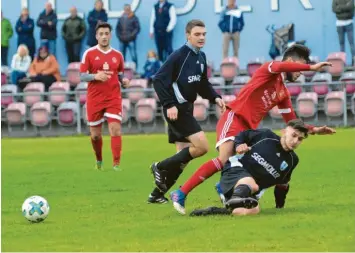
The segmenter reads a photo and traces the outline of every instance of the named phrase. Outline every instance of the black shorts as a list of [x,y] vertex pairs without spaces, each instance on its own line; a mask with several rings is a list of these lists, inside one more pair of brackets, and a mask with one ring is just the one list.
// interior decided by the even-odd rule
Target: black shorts
[[180,104],[176,106],[178,110],[178,115],[176,121],[171,121],[167,116],[167,109],[163,107],[163,113],[166,120],[168,124],[168,133],[169,143],[182,142],[190,142],[185,138],[191,135],[202,131],[201,127],[196,120],[193,115],[193,110],[194,108],[192,103],[183,103],[185,104]]

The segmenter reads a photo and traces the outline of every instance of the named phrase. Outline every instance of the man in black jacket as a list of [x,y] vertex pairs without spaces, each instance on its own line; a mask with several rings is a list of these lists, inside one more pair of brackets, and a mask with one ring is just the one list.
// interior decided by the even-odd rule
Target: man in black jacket
[[333,0],[332,7],[333,11],[336,15],[337,20],[336,23],[338,35],[339,36],[340,50],[345,53],[345,33],[347,33],[348,40],[350,45],[352,57],[352,64],[354,65],[355,50],[354,41],[353,27],[354,5],[354,0]]
[[131,7],[128,3],[124,7],[124,12],[122,16],[118,20],[116,28],[116,34],[120,42],[120,50],[122,53],[125,60],[126,58],[126,51],[128,47],[132,60],[132,61],[136,63],[136,69],[138,62],[137,60],[136,41],[137,36],[140,31],[140,25],[138,17],[134,13],[131,9]]
[[205,154],[208,150],[208,142],[206,137],[200,126],[193,115],[193,104],[196,99],[198,94],[225,110],[225,105],[223,101],[213,88],[207,77],[207,63],[206,56],[201,50],[205,43],[206,30],[203,22],[199,20],[191,20],[186,26],[187,43],[179,49],[172,53],[156,74],[153,80],[155,90],[163,107],[162,111],[168,124],[168,131],[169,143],[175,143],[178,153],[158,163],[154,163],[151,167],[157,188],[152,192],[148,200],[149,203],[166,203],[167,201],[164,195],[168,189],[172,187],[189,161]]
[[37,21],[37,25],[41,28],[40,36],[41,40],[41,44],[43,44],[47,46],[49,50],[50,53],[54,55],[56,54],[56,48],[57,28],[56,29],[57,21],[57,16],[55,12],[52,7],[52,4],[48,1],[45,5],[45,10],[42,12],[40,14]]

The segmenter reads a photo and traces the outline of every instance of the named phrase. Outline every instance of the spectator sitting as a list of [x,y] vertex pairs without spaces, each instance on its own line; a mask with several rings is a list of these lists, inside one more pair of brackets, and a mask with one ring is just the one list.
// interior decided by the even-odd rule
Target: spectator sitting
[[[56,81],[60,81],[60,72],[58,63],[54,55],[53,55],[48,52],[48,48],[45,46],[41,46],[39,49],[37,57],[35,58],[30,67],[29,72],[30,78],[30,82],[40,82],[44,83],[47,92],[51,84]],[[22,87],[22,82],[21,85]]]
[[17,84],[19,79],[26,77],[28,69],[29,69],[31,62],[31,58],[29,55],[29,51],[26,45],[22,44],[18,47],[17,53],[13,56],[11,66],[12,70],[11,77],[11,81],[13,84]]
[[152,80],[152,78],[159,69],[161,65],[160,61],[159,61],[155,51],[151,50],[148,52],[147,59],[147,60],[144,66],[144,73],[142,76],[142,78],[147,78],[150,84]]

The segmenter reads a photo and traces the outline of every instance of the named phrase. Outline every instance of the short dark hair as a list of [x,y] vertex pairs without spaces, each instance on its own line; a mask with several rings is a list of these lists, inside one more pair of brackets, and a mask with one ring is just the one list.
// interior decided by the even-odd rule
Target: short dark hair
[[185,28],[185,32],[187,33],[191,33],[191,31],[194,27],[198,26],[201,27],[205,27],[205,26],[204,22],[200,20],[194,19],[195,20],[190,20],[187,24]]
[[287,124],[287,126],[289,126],[301,132],[302,133],[304,133],[306,139],[308,136],[308,134],[309,130],[305,124],[301,119],[293,119],[295,120],[290,120]]
[[110,24],[106,22],[101,22],[99,21],[96,26],[95,31],[96,32],[99,30],[97,29],[104,28],[109,28],[110,32],[112,31],[112,28]]
[[292,46],[285,51],[283,57],[283,61],[287,60],[288,57],[295,58],[304,59],[308,64],[310,61],[309,57],[311,53],[311,52],[309,48],[303,45],[297,44],[296,44]]

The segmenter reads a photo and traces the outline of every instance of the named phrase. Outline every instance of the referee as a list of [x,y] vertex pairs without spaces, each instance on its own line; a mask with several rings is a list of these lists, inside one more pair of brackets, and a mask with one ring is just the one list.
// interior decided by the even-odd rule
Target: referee
[[199,20],[190,20],[186,26],[185,30],[187,38],[187,43],[168,57],[166,61],[156,74],[153,80],[154,88],[163,107],[164,116],[168,124],[168,131],[169,143],[175,143],[177,151],[176,154],[160,162],[157,162],[151,165],[151,170],[155,180],[156,187],[149,196],[148,203],[166,203],[168,200],[163,196],[174,184],[182,172],[187,163],[193,159],[202,156],[208,152],[208,142],[206,137],[200,126],[193,115],[193,104],[198,94],[212,103],[216,104],[224,111],[225,105],[221,97],[217,94],[208,80],[207,73],[207,62],[205,54],[200,50],[204,46],[206,33],[205,24]]

